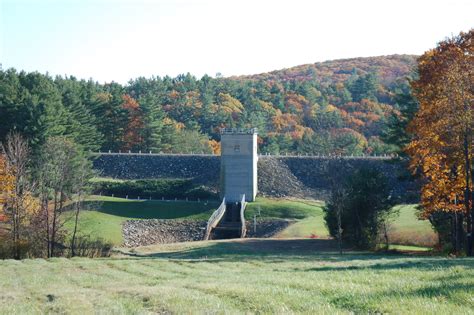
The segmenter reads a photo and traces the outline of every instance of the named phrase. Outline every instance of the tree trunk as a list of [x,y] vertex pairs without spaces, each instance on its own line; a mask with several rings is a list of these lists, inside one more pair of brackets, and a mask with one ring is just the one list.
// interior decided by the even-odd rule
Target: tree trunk
[[[17,188],[16,196],[16,200],[14,208],[13,221],[13,239],[14,245],[14,259],[18,260],[21,259],[20,237],[20,228],[21,230],[20,221],[20,214],[21,208],[20,204],[22,201],[21,191]],[[19,182],[19,179],[17,179],[17,182]]]
[[389,251],[389,239],[388,232],[388,228],[387,224],[388,226],[387,220],[384,220],[383,225],[384,234],[385,244],[385,250]]
[[464,248],[463,244],[464,240],[463,225],[463,214],[458,212],[454,212],[451,217],[452,222],[451,227],[451,242],[453,249],[455,253],[459,253]]
[[78,221],[81,204],[81,200],[82,198],[80,193],[78,196],[78,200],[76,204],[76,208],[74,228],[72,237],[71,242],[71,256],[73,257],[76,255],[75,250],[75,244],[77,229],[78,225]]
[[[468,224],[468,233],[469,233],[468,237],[467,252],[468,256],[473,256],[474,244],[474,193],[474,189],[471,189],[471,207],[470,216],[468,212],[468,216],[469,217]],[[471,162],[471,186],[474,182],[474,171]]]
[[[342,256],[342,217],[341,219],[342,213],[341,205],[340,202],[337,206],[337,211],[338,229],[338,240],[339,252]],[[342,200],[339,201],[342,202]]]
[[53,211],[52,226],[51,231],[50,248],[50,252],[49,257],[53,257],[54,255],[55,246],[56,236],[57,210],[57,193],[55,190],[54,195],[54,204]]
[[465,169],[465,180],[466,180],[464,204],[465,204],[467,227],[467,232],[466,247],[468,256],[472,256],[472,221],[471,206],[471,202],[472,194],[470,185],[471,173],[471,163],[469,153],[469,142],[468,135],[467,132],[464,136],[464,147]]
[[47,257],[50,257],[50,251],[51,249],[50,244],[51,246],[50,238],[51,234],[50,231],[49,212],[49,203],[47,195],[46,196],[46,192],[44,197],[43,195],[43,199],[42,204],[43,204],[44,220],[46,236],[47,253]]

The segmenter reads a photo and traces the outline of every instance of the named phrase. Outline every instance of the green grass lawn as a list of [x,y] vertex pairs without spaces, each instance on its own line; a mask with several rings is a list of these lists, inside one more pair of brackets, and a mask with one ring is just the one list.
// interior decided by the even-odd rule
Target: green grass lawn
[[260,218],[269,219],[267,218],[292,219],[298,220],[276,236],[282,238],[302,238],[314,236],[319,237],[328,237],[329,235],[323,219],[323,212],[322,208],[324,204],[322,202],[305,200],[287,200],[279,199],[257,198],[256,202],[248,204],[246,211],[246,219],[252,219],[255,214]]
[[[106,241],[110,242],[114,245],[119,245],[123,243],[122,232],[122,224],[125,220],[134,219],[176,219],[199,220],[207,220],[215,209],[218,207],[218,202],[201,202],[169,201],[160,201],[130,200],[119,198],[100,196],[92,196],[85,201],[85,208],[90,210],[80,212],[79,230],[81,235],[89,235],[94,238],[101,238]],[[72,212],[66,213],[66,220],[65,227],[71,232],[73,228]]]
[[413,245],[432,246],[437,243],[437,236],[428,220],[419,220],[416,214],[417,212],[416,205],[399,205],[394,207],[400,214],[394,219],[389,230],[389,235],[391,242],[399,244]]
[[306,238],[310,237],[319,238],[325,238],[329,237],[329,233],[322,217],[320,216],[313,216],[308,218],[300,220],[295,223],[291,225],[280,233],[278,233],[276,237],[283,238]]
[[[91,196],[86,202],[85,207],[96,211],[85,211],[81,212],[79,229],[81,234],[90,235],[94,237],[99,237],[115,245],[120,245],[122,241],[121,223],[129,219],[173,219],[206,220],[219,205],[219,201],[204,202],[164,201],[126,200],[128,199],[99,196]],[[247,205],[246,218],[251,220],[255,214],[259,218],[266,219],[275,218],[296,220],[296,222],[281,232],[276,236],[282,238],[305,238],[312,237],[323,238],[328,237],[328,232],[323,219],[323,202],[299,200],[271,199],[258,197],[256,201]],[[395,244],[423,246],[430,247],[436,242],[436,237],[428,221],[421,221],[417,219],[415,205],[401,205],[396,207],[400,215],[393,220],[389,234],[391,242]],[[70,231],[73,225],[70,219],[65,225]]]
[[420,252],[427,252],[433,250],[429,247],[416,246],[408,245],[404,245],[390,244],[388,249],[391,250],[393,250],[405,252],[409,251]]
[[126,181],[127,180],[113,178],[109,177],[95,177],[91,179],[90,180],[91,183],[104,182],[114,182],[121,183]]
[[249,203],[247,205],[245,213],[246,219],[252,219],[255,214],[262,218],[273,218],[296,219],[304,219],[308,217],[316,216],[320,214],[323,203],[315,201],[276,199],[258,197],[255,202]]
[[[208,220],[212,213],[219,205],[219,201],[195,202],[173,201],[160,201],[134,200],[102,196],[91,196],[85,203],[85,208],[95,211],[81,211],[79,229],[81,234],[101,238],[115,245],[119,245],[123,242],[121,225],[125,220],[134,219],[176,219],[199,220]],[[288,235],[284,234],[281,236],[306,237],[313,232],[312,223],[319,232],[319,227],[324,225],[321,217],[321,202],[282,200],[258,198],[256,202],[248,204],[246,212],[247,218],[252,218],[254,214],[260,214],[259,218],[272,218],[301,219]],[[72,230],[73,222],[69,217],[66,224],[67,230]],[[301,227],[306,224],[306,229]]]
[[[122,230],[122,224],[127,218],[117,216],[99,212],[97,211],[82,211],[80,214],[80,218],[78,226],[78,234],[82,236],[86,235],[92,238],[99,238],[114,245],[119,245],[123,243]],[[65,227],[69,231],[73,231],[74,223],[73,213],[67,213]]]
[[188,202],[184,201],[160,201],[134,200],[119,198],[99,196],[94,196],[85,201],[85,207],[95,209],[103,213],[129,219],[184,219],[207,220],[214,210],[218,207],[219,203],[216,201],[197,202],[193,201]]
[[330,240],[275,240],[215,241],[156,246],[136,249],[132,256],[123,255],[107,259],[39,259],[19,261],[8,260],[0,261],[2,276],[0,283],[0,314],[31,314],[54,313],[81,314],[102,313],[106,314],[191,313],[296,313],[318,314],[383,313],[408,314],[474,314],[474,259],[454,259],[426,256],[381,255],[370,253],[347,253],[342,255],[320,250],[325,248],[323,243]]

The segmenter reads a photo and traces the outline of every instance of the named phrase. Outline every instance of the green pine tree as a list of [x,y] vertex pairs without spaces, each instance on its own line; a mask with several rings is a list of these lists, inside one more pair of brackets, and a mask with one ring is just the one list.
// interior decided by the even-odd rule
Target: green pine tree
[[66,135],[76,143],[81,145],[86,151],[95,151],[99,150],[102,144],[102,136],[98,130],[96,118],[92,114],[86,106],[84,102],[86,96],[82,94],[82,84],[72,77],[67,79],[63,79],[59,77],[54,80],[62,95],[62,102],[68,112]]

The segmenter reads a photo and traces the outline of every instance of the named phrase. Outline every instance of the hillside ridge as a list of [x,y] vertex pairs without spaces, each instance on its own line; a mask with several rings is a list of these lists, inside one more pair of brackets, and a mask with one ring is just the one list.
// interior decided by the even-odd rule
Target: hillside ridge
[[68,77],[53,77],[35,72],[18,72],[14,69],[0,70],[0,110],[5,114],[0,117],[0,141],[4,140],[10,130],[23,130],[34,148],[43,142],[48,134],[68,136],[89,151],[119,151],[181,153],[201,152],[206,153],[219,153],[220,128],[257,128],[259,132],[259,148],[263,154],[333,154],[342,155],[387,154],[395,152],[397,148],[384,141],[383,135],[391,118],[399,114],[398,95],[411,95],[407,78],[413,76],[416,65],[416,55],[390,55],[388,56],[364,57],[324,61],[256,75],[225,78],[203,77],[199,79],[190,74],[180,75],[175,78],[166,77],[138,78],[123,85],[116,83],[105,84]]
[[[420,56],[409,54],[392,54],[388,55],[384,55],[364,57],[357,57],[334,59],[330,59],[322,61],[317,62],[298,65],[285,68],[278,69],[254,74],[236,75],[227,77],[229,79],[256,79],[261,78],[265,76],[272,75],[278,75],[290,71],[301,71],[306,70],[309,68],[316,68],[326,66],[333,66],[336,64],[344,64],[358,62],[368,62],[369,66],[376,67],[378,62],[379,66],[381,60],[405,61],[413,67],[416,65],[416,59]],[[369,69],[362,69],[368,73]]]

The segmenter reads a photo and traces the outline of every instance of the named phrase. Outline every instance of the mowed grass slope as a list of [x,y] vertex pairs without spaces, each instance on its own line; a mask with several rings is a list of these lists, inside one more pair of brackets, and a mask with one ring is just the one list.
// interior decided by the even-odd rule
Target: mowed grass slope
[[[159,201],[137,200],[99,196],[91,196],[87,201],[85,207],[95,211],[83,211],[80,215],[79,231],[83,235],[89,235],[93,238],[101,238],[115,245],[122,245],[122,224],[125,220],[134,219],[152,219],[207,220],[219,205],[219,201],[196,202],[174,201]],[[252,220],[255,214],[260,219],[285,219],[297,221],[278,234],[278,238],[325,238],[329,236],[324,220],[323,206],[322,202],[306,200],[294,200],[263,198],[259,197],[256,201],[247,205],[246,214],[246,220]],[[392,221],[389,235],[392,243],[397,244],[431,246],[436,242],[436,236],[428,221],[421,221],[417,219],[415,205],[402,205],[397,207],[400,215]],[[66,227],[71,230],[73,225],[72,220],[67,220]]]
[[207,220],[210,215],[220,204],[216,201],[205,201],[201,202],[191,201],[179,201],[133,200],[121,198],[98,196],[93,196],[85,202],[85,207],[95,209],[100,212],[128,219],[186,219]]
[[255,214],[260,215],[257,217],[266,218],[293,219],[298,220],[286,229],[278,234],[277,237],[282,238],[305,238],[309,237],[326,238],[330,235],[325,225],[323,209],[324,203],[319,201],[303,200],[291,200],[277,199],[257,198],[256,203],[249,203],[246,212],[246,219],[252,219]]
[[[125,220],[136,219],[166,219],[189,220],[208,220],[214,211],[219,205],[219,201],[204,201],[200,202],[132,200],[120,198],[100,196],[91,196],[85,203],[85,208],[92,211],[82,211],[80,215],[79,228],[81,234],[90,236],[94,238],[101,238],[115,245],[122,245],[122,224]],[[322,217],[321,203],[309,201],[285,200],[258,198],[256,202],[248,204],[246,212],[247,219],[252,219],[254,214],[258,214],[258,218],[279,218],[303,220],[302,224],[308,225],[307,229],[299,229],[300,222],[296,223],[292,237],[306,237],[315,229],[320,230],[325,229]],[[71,231],[73,226],[72,213],[70,213],[65,226]]]
[[277,199],[257,197],[255,202],[248,203],[245,212],[246,219],[252,219],[255,214],[262,218],[273,218],[296,219],[304,219],[310,217],[319,215],[321,213],[323,204],[322,202],[306,200]]
[[[218,205],[218,202],[200,202],[168,201],[131,200],[120,198],[97,196],[92,196],[85,201],[85,208],[90,210],[81,211],[79,223],[79,233],[82,235],[87,235],[93,238],[100,238],[115,245],[119,245],[123,243],[122,232],[122,223],[127,220],[136,219],[164,219],[197,220],[207,220]],[[73,212],[66,213],[66,228],[71,231],[73,227]]]
[[75,314],[105,313],[124,314],[163,313],[309,313],[314,314],[385,313],[408,314],[474,314],[474,259],[452,259],[424,256],[376,255],[369,253],[349,253],[342,255],[325,251],[324,243],[330,240],[302,240],[259,240],[199,242],[149,247],[135,249],[132,256],[124,256],[107,259],[63,259],[11,261],[0,261],[2,276],[0,283],[0,314],[68,313]]

